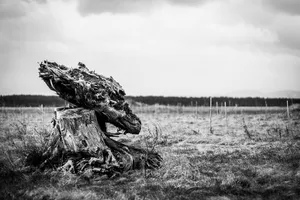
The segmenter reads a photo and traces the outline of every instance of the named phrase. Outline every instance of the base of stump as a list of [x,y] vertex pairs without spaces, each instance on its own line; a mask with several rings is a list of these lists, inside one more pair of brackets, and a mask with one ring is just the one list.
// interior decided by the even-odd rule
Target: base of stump
[[[27,158],[27,163],[31,164],[33,163],[42,169],[49,168],[53,168],[78,174],[83,173],[88,170],[98,174],[105,174],[110,175],[116,173],[120,173],[131,170],[138,169],[155,169],[161,167],[162,157],[156,152],[152,152],[139,148],[126,145],[114,140],[109,137],[110,134],[105,132],[106,130],[101,129],[96,115],[95,111],[81,108],[59,108],[61,109],[56,109],[55,118],[53,122],[54,126],[46,151],[38,158],[29,154]],[[99,123],[103,125],[103,120]]]

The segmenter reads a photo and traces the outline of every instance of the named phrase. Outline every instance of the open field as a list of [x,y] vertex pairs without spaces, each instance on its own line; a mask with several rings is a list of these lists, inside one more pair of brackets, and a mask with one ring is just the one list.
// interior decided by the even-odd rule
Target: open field
[[227,121],[224,112],[224,108],[220,108],[218,115],[215,107],[212,113],[212,134],[209,125],[209,108],[203,107],[172,107],[150,106],[148,107],[134,107],[135,111],[142,120],[143,126],[140,135],[127,135],[117,138],[123,142],[132,145],[140,145],[150,148],[155,148],[164,158],[163,165],[159,170],[153,171],[144,170],[132,172],[111,178],[105,176],[89,178],[83,175],[79,176],[55,171],[37,171],[28,173],[19,170],[24,160],[24,154],[34,148],[39,149],[47,140],[47,136],[51,131],[51,120],[53,116],[53,108],[1,108],[0,113],[0,139],[1,143],[0,166],[0,199],[212,199],[300,199],[300,113],[292,112],[289,119],[285,108],[227,108]]
[[[153,105],[149,106],[134,106],[133,109],[136,113],[150,113],[178,113],[176,114],[185,113],[193,113],[197,115],[202,115],[209,114],[210,110],[210,108],[209,107],[199,106],[198,107],[192,106],[176,106],[156,105]],[[284,113],[288,110],[284,107],[234,107],[230,107],[218,106],[220,107],[213,106],[212,109],[212,113],[215,114],[225,114],[225,109],[228,114],[253,114],[280,113]]]

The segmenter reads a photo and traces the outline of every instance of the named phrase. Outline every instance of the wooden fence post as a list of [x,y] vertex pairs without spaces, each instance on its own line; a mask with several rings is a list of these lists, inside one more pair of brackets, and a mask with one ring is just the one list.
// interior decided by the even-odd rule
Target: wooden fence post
[[227,117],[227,107],[226,102],[224,102],[225,114],[226,130],[226,134],[228,132],[228,128]]
[[289,120],[290,118],[289,105],[288,99],[287,101],[287,116]]
[[210,133],[213,134],[212,123],[212,97],[210,97],[210,125],[209,123],[210,127]]
[[44,110],[44,106],[45,105],[41,104],[42,118],[42,125],[44,130],[44,113],[45,115]]
[[237,104],[235,104],[235,114],[237,114],[237,110],[238,108]]
[[268,105],[266,99],[265,100],[265,105],[266,109],[265,110],[265,114],[267,114]]

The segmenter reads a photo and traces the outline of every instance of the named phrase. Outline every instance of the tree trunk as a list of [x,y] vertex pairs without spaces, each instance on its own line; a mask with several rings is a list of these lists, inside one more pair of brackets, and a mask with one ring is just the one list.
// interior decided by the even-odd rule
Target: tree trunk
[[148,168],[158,168],[162,160],[159,154],[154,152],[150,152],[139,148],[128,146],[109,138],[106,132],[100,128],[95,111],[81,108],[63,108],[56,110],[56,115],[54,123],[54,127],[47,150],[43,155],[44,161],[40,167],[42,168],[51,167],[58,168],[75,173],[82,173],[87,169],[93,172],[103,174],[110,174],[116,172],[121,172],[133,169]]
[[45,61],[40,63],[39,74],[51,90],[55,91],[59,96],[77,107],[78,108],[62,108],[56,110],[56,116],[54,122],[54,127],[47,150],[40,157],[38,154],[38,162],[35,162],[36,158],[34,155],[30,155],[27,160],[36,163],[44,162],[40,166],[41,168],[52,167],[79,173],[89,170],[103,174],[126,171],[131,169],[146,168],[154,169],[160,166],[162,159],[159,154],[149,150],[125,145],[110,138],[113,134],[107,132],[105,123],[110,123],[114,125],[119,129],[117,135],[121,129],[126,133],[138,134],[141,130],[141,120],[133,113],[125,99],[125,92],[119,83],[115,81],[112,77],[108,78],[89,70],[84,64],[80,63],[78,68],[70,68],[53,62]]
[[131,110],[125,100],[125,92],[119,83],[115,81],[112,77],[107,78],[92,71],[88,70],[84,64],[79,63],[79,68],[69,68],[63,65],[56,64],[58,63],[45,61],[40,64],[39,73],[40,77],[43,79],[50,89],[56,92],[60,97],[73,104],[79,107],[95,110],[98,115],[102,116],[103,120],[111,123],[120,129],[124,130],[126,133],[139,134],[141,127],[141,121]]

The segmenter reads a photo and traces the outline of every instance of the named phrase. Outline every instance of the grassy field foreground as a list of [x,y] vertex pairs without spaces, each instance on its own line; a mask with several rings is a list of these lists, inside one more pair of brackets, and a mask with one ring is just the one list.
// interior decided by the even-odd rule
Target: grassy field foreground
[[0,140],[1,144],[0,157],[0,199],[208,199],[212,200],[219,199],[223,200],[236,199],[300,199],[300,113],[292,113],[290,120],[285,113],[233,114],[228,115],[227,124],[223,115],[212,115],[212,134],[209,130],[209,118],[207,114],[181,113],[138,113],[143,123],[142,132],[138,136],[126,135],[117,139],[127,144],[143,146],[147,148],[154,148],[164,157],[163,166],[155,171],[135,171],[110,178],[105,176],[91,177],[85,174],[79,176],[51,170],[28,172],[21,170],[26,154],[34,149],[41,149],[47,141],[47,136],[51,130],[50,122],[53,115],[53,109],[47,109],[43,110],[37,108],[33,109],[2,109],[0,113]]

